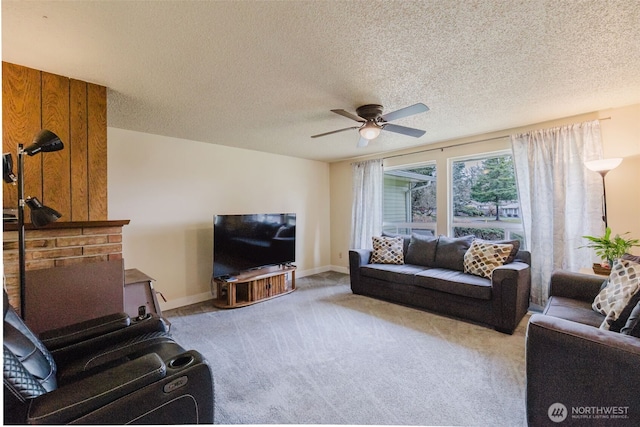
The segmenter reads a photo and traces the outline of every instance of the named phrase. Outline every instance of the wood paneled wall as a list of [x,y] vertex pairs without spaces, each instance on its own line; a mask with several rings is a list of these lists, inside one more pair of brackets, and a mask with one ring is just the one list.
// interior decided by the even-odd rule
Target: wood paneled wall
[[[108,219],[107,206],[107,139],[106,88],[101,86],[9,63],[2,62],[2,75],[3,153],[12,153],[15,173],[17,174],[17,144],[22,143],[25,147],[31,144],[35,135],[42,129],[47,129],[58,135],[64,144],[64,149],[57,152],[41,153],[31,157],[25,155],[25,197],[36,197],[44,204],[62,213],[62,221],[96,221]],[[3,188],[3,208],[17,208],[17,186],[4,183]],[[29,213],[25,211],[25,218],[29,222]]]

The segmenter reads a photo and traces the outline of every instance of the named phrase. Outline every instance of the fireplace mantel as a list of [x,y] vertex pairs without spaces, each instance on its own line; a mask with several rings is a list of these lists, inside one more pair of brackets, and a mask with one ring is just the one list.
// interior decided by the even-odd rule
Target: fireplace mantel
[[[47,225],[45,227],[37,228],[32,223],[25,223],[25,230],[41,230],[67,228],[80,228],[103,227],[121,227],[129,224],[130,220],[103,220],[101,221],[88,221],[54,222]],[[18,231],[18,226],[17,222],[12,222],[8,223],[4,223],[4,231]]]

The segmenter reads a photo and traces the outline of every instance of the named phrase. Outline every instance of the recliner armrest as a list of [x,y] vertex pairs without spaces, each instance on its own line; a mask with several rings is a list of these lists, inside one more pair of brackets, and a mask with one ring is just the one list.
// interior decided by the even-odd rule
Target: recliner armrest
[[125,313],[116,313],[92,319],[91,319],[61,328],[42,332],[38,337],[49,350],[53,350],[115,331],[129,326],[131,322],[129,316]]
[[[156,353],[151,353],[111,369],[83,379],[57,389],[33,399],[30,404],[27,416],[27,422],[31,424],[66,424],[111,402],[144,387],[165,377],[167,369],[165,364]],[[130,403],[135,406],[135,401]]]
[[82,341],[72,343],[54,350],[50,350],[56,361],[63,364],[89,353],[94,353],[99,350],[103,349],[132,338],[140,336],[144,334],[156,332],[168,332],[169,328],[162,317],[152,315],[141,321],[132,322],[129,326],[115,330],[111,332]]
[[[640,407],[637,402],[637,386],[640,380],[640,338],[609,331],[567,320],[541,314],[533,314],[528,325],[526,341],[526,384],[527,418],[530,425],[549,425],[548,409],[551,405],[558,402],[566,406],[570,418],[573,408],[585,408],[591,407],[604,408],[615,407],[628,409],[628,420],[640,420]],[[577,423],[582,420],[570,420]]]
[[592,302],[599,292],[602,284],[608,278],[605,276],[599,277],[587,274],[578,273],[565,270],[556,270],[551,274],[549,295],[569,298]]

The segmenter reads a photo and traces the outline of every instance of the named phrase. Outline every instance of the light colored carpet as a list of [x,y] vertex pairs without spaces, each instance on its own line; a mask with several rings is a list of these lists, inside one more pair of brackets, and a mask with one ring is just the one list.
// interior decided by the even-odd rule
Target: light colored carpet
[[482,326],[353,294],[350,289],[348,275],[330,272],[298,279],[296,291],[288,295],[240,309],[226,310],[215,309],[207,302],[165,313],[172,323],[172,335],[183,347],[197,349],[209,360],[215,380],[216,392],[215,422],[221,424],[319,424],[525,426],[524,393],[525,388],[524,337],[528,315],[513,335],[506,335]]

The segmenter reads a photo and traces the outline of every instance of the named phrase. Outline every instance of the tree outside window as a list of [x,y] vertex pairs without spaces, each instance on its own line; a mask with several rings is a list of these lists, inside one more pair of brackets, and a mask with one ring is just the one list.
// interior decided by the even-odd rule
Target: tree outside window
[[517,191],[512,161],[510,156],[487,159],[482,162],[482,173],[478,175],[470,189],[470,198],[476,202],[493,204],[496,217],[495,220],[500,222],[500,207],[502,203],[517,201]]
[[446,213],[450,219],[450,235],[456,237],[473,234],[479,238],[490,240],[507,239],[518,239],[524,243],[514,169],[511,154],[505,153],[481,154],[472,158],[451,159],[451,176],[446,176],[452,197],[450,204],[437,206],[436,184],[439,177],[435,162],[409,167],[384,170],[384,194],[383,231],[402,234],[419,233],[436,235],[436,219],[438,215]]
[[517,239],[523,241],[519,204],[514,170],[511,155],[502,155],[452,161],[452,227],[454,236],[473,234],[480,238],[487,239]]

